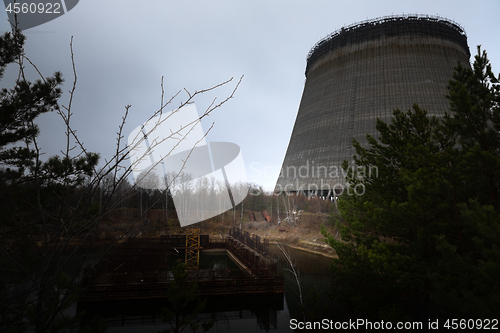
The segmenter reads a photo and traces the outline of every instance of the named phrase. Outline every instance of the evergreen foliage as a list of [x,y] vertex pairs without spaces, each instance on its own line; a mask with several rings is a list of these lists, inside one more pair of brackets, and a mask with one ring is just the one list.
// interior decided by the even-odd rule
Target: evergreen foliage
[[179,333],[189,326],[194,333],[201,325],[203,333],[207,331],[213,326],[214,321],[202,322],[197,319],[198,314],[205,310],[206,306],[206,300],[199,299],[198,284],[188,281],[189,272],[186,268],[186,264],[180,261],[172,268],[172,272],[174,279],[169,283],[169,288],[166,295],[167,299],[167,307],[162,309],[163,320],[169,323],[171,328],[161,332],[167,333],[170,332]]
[[82,184],[85,178],[92,175],[100,157],[92,152],[71,157],[68,149],[64,155],[51,157],[43,162],[41,158],[42,152],[36,141],[40,131],[36,123],[37,117],[47,112],[60,111],[58,101],[62,93],[61,86],[63,82],[61,73],[57,72],[51,77],[43,77],[31,83],[26,77],[23,64],[26,58],[23,49],[25,38],[18,29],[13,29],[13,33],[7,33],[0,37],[0,75],[10,63],[19,66],[19,74],[13,89],[2,89],[0,93],[0,212],[0,327],[0,331],[24,332],[29,326],[36,332],[54,332],[76,325],[80,316],[71,316],[64,312],[75,302],[81,291],[78,285],[77,275],[70,267],[84,263],[82,258],[78,264],[74,258],[84,255],[84,251],[77,253],[78,246],[69,246],[76,238],[89,236],[97,221],[84,218],[84,208],[69,205],[67,200],[77,187]]
[[[498,194],[500,183],[500,86],[492,71],[486,53],[479,49],[472,69],[458,65],[449,86],[450,113],[442,119],[431,117],[416,105],[406,113],[395,109],[391,125],[377,119],[378,140],[367,135],[370,148],[363,148],[354,140],[357,155],[354,160],[358,166],[377,168],[377,173],[362,175],[351,168],[347,178],[351,187],[358,186],[365,187],[364,196],[342,194],[339,203],[341,218],[336,223],[341,235],[340,241],[323,229],[326,242],[336,250],[338,257],[332,265],[334,275],[333,296],[339,300],[343,310],[347,309],[359,317],[388,320],[423,319],[434,317],[451,318],[497,318],[500,311],[500,209]],[[344,169],[348,166],[345,160]]]

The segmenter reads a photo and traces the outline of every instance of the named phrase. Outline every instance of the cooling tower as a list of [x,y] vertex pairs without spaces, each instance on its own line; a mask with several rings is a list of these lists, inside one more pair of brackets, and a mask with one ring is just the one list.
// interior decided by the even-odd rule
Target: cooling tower
[[379,138],[375,127],[377,118],[389,123],[394,109],[409,110],[415,102],[430,115],[442,116],[450,108],[446,96],[448,83],[459,60],[465,66],[470,66],[469,61],[470,54],[464,29],[454,22],[443,18],[418,15],[384,17],[351,25],[336,31],[318,42],[310,51],[307,58],[306,77],[305,85],[297,116],[283,164],[276,186],[275,191],[315,193],[325,195],[334,188],[338,190],[346,184],[341,170],[342,160],[348,160],[353,165],[352,157],[355,151],[352,145],[353,138],[367,148],[366,134]]

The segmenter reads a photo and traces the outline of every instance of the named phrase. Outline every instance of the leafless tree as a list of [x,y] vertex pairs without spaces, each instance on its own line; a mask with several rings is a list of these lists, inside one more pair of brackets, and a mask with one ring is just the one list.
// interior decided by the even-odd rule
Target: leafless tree
[[[10,188],[1,193],[8,193],[10,197],[3,199],[11,202],[13,223],[1,225],[0,248],[0,331],[7,329],[22,331],[30,328],[37,332],[55,332],[64,328],[74,329],[79,316],[68,315],[67,310],[82,294],[79,282],[82,277],[83,267],[88,261],[91,248],[96,245],[103,216],[121,205],[132,196],[139,184],[129,185],[128,180],[136,166],[131,162],[130,155],[135,149],[124,144],[124,127],[132,106],[127,105],[116,135],[116,149],[113,156],[104,160],[99,169],[96,164],[88,164],[87,176],[74,168],[96,154],[88,151],[71,123],[73,103],[77,82],[77,77],[72,38],[70,44],[71,57],[73,68],[73,82],[67,103],[55,109],[66,126],[66,136],[65,145],[58,160],[63,168],[60,174],[49,174],[42,159],[43,151],[39,146],[35,135],[25,142],[35,153],[33,167],[25,170],[23,176],[30,188],[30,195],[36,198],[35,203],[27,205],[14,191],[22,187]],[[169,116],[162,117],[166,108],[181,110],[183,106],[193,103],[198,96],[234,82],[232,78],[220,84],[192,93],[184,89],[186,96],[174,109],[173,103],[182,97],[181,91],[164,101],[163,77],[161,83],[161,107],[151,115],[150,120],[160,117],[162,122],[169,122]],[[241,77],[228,97],[217,103],[215,99],[207,106],[199,118],[167,136],[150,142],[150,149],[175,136],[180,143],[191,133],[188,129],[232,98],[241,81]],[[23,52],[17,59],[20,78],[25,78],[25,64],[32,66],[38,74],[42,82],[47,80]],[[130,232],[143,215],[141,210],[141,216],[111,244],[106,246],[105,253]],[[183,175],[181,168],[170,180],[170,185]],[[94,198],[104,192],[97,206]],[[145,171],[143,175],[144,180],[152,177]],[[144,139],[138,137],[135,144],[141,144]],[[46,197],[51,197],[51,202],[47,203]],[[153,128],[146,135],[152,136]]]
[[277,242],[278,247],[285,257],[290,267],[290,269],[285,269],[288,271],[292,274],[296,281],[299,293],[299,299],[301,307],[303,308],[304,306],[302,294],[302,290],[300,280],[300,274],[298,270],[298,269],[294,263],[290,254],[283,246],[282,244],[278,243]]

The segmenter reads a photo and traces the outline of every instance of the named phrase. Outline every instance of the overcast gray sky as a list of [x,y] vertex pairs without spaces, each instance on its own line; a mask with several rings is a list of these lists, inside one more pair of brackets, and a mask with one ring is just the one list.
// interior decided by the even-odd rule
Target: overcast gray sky
[[[46,76],[60,70],[66,80],[64,91],[71,89],[72,73],[69,45],[72,35],[78,80],[73,109],[73,125],[89,150],[99,152],[103,158],[113,155],[117,129],[127,104],[133,105],[125,130],[125,136],[149,117],[160,105],[162,75],[166,96],[172,95],[184,87],[193,92],[244,74],[244,78],[234,98],[222,108],[214,112],[203,124],[205,129],[215,123],[206,140],[235,142],[241,147],[249,181],[263,186],[268,190],[273,189],[285,154],[297,113],[305,79],[306,54],[318,40],[345,25],[386,15],[416,13],[442,16],[456,21],[465,28],[472,55],[476,55],[476,47],[479,43],[487,51],[495,73],[500,72],[500,1],[435,0],[431,1],[322,1],[318,0],[282,1],[229,1],[215,0],[193,1],[169,1],[81,0],[75,8],[61,17],[27,31],[26,53]],[[55,154],[64,147],[64,126],[56,114],[41,116],[41,143],[48,156]],[[214,96],[225,97],[232,86],[195,101],[198,111],[202,110]],[[6,74],[0,85],[10,86],[15,73],[11,69]],[[7,15],[3,11],[1,30],[8,31]],[[61,103],[67,105],[68,93],[64,94]]]

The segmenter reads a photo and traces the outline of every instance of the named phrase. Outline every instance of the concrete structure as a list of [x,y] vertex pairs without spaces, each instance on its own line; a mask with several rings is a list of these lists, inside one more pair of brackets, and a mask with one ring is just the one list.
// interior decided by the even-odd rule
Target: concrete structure
[[464,29],[456,23],[444,18],[418,15],[385,17],[354,24],[336,31],[320,41],[312,48],[307,57],[306,80],[300,105],[288,148],[275,191],[315,193],[325,195],[334,188],[341,189],[345,183],[341,168],[342,160],[348,160],[353,165],[352,156],[355,152],[351,142],[354,137],[363,146],[367,146],[366,133],[377,138],[376,118],[389,122],[394,108],[409,110],[415,102],[430,115],[442,115],[449,110],[449,103],[446,97],[448,83],[459,60],[464,66],[470,66],[469,61],[470,54]]

